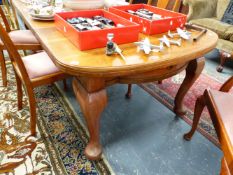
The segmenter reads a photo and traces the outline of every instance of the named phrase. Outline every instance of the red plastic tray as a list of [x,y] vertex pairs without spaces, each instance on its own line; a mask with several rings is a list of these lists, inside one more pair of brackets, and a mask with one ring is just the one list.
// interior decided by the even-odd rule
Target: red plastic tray
[[[168,31],[169,30],[174,30],[178,27],[183,27],[187,20],[187,16],[183,14],[167,10],[152,6],[143,4],[131,4],[133,5],[122,6],[118,6],[110,8],[109,7],[109,11],[127,19],[133,22],[139,23],[141,27],[140,30],[142,33],[150,35],[163,33]],[[128,13],[127,10],[131,10],[136,11],[137,9],[141,9],[142,8],[146,9],[148,10],[163,17],[170,17],[165,19],[157,20],[150,20],[134,15]]]
[[[70,12],[65,12],[57,13],[55,16],[55,24],[58,30],[64,34],[71,42],[81,50],[85,50],[97,48],[105,47],[107,42],[107,34],[110,33],[114,33],[114,39],[112,40],[118,44],[121,44],[133,42],[138,41],[140,26],[137,24],[129,21],[121,17],[109,12],[102,10],[97,9],[99,10],[89,10]],[[120,27],[115,27],[110,29],[106,29],[87,31],[79,31],[66,21],[67,18],[80,17],[92,17],[96,15],[100,15],[105,17],[114,21],[115,24],[121,24],[124,26]]]

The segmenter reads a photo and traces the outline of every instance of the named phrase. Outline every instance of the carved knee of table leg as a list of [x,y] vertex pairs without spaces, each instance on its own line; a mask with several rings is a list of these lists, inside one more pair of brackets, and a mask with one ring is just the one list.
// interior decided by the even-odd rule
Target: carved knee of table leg
[[178,91],[174,101],[175,105],[174,108],[174,112],[178,115],[184,115],[186,112],[183,106],[183,100],[188,91],[194,83],[201,73],[204,67],[205,63],[205,58],[203,57],[196,59],[189,62],[187,67],[186,70],[186,74],[185,78],[182,83]]
[[215,69],[219,72],[222,72],[223,68],[224,65],[227,59],[231,58],[231,54],[228,53],[224,51],[220,51],[220,62],[219,66]]

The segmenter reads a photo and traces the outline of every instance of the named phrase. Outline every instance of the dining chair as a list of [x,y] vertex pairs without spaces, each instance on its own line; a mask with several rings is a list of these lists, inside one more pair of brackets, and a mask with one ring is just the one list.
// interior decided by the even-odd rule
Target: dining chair
[[[182,4],[181,1],[183,0],[176,0],[172,1],[168,0],[157,0],[156,8],[157,7],[167,9],[177,12],[179,12],[180,8]],[[152,5],[153,0],[147,0],[147,4],[150,5]],[[130,0],[129,2],[131,5],[134,1],[132,0]]]
[[221,172],[221,174],[232,175],[233,173],[233,94],[229,92],[233,85],[233,76],[227,80],[222,86],[219,91],[213,90],[206,90],[202,96],[198,97],[195,106],[193,122],[192,127],[190,131],[184,135],[184,140],[190,141],[196,129],[201,116],[203,110],[206,105],[208,110],[219,140],[223,154]]
[[[14,44],[18,51],[19,50],[25,50],[23,51],[30,50],[35,51],[42,50],[41,46],[39,42],[30,30],[14,30],[12,31],[7,19],[2,8],[0,6],[0,15],[4,24],[5,28]],[[4,52],[2,52],[6,49],[4,43],[5,42],[0,41],[0,60],[2,75],[3,86],[7,87],[7,73],[5,60],[4,56]]]
[[59,70],[52,61],[46,52],[42,51],[42,52],[27,56],[21,57],[17,50],[17,49],[12,40],[1,24],[0,25],[0,37],[5,46],[6,50],[7,50],[11,60],[14,69],[16,80],[17,88],[18,106],[18,110],[22,110],[22,100],[23,94],[22,89],[22,85],[24,85],[28,98],[29,102],[30,112],[30,125],[31,135],[34,136],[36,135],[36,103],[34,94],[33,89],[36,87],[53,83],[59,80],[64,80],[64,85],[66,85],[65,80],[68,76]]

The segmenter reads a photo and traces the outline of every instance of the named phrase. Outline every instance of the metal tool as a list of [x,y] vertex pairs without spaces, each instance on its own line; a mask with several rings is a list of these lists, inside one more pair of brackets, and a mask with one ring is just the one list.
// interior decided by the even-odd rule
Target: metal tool
[[198,35],[193,38],[194,43],[195,42],[199,40],[206,32],[207,34],[207,29],[203,29],[205,30],[201,31]]
[[185,26],[185,28],[190,29],[196,30],[197,31],[201,31],[205,30],[205,28],[195,25],[191,23],[186,23]]
[[195,42],[199,40],[206,32],[207,34],[207,29],[193,24],[192,23],[189,23],[185,24],[185,27],[188,29],[192,29],[198,31],[200,31],[200,33],[196,36],[193,38],[194,43]]

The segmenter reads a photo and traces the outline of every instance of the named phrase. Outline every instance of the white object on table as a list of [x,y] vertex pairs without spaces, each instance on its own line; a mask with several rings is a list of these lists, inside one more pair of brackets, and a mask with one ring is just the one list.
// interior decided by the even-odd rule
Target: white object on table
[[55,11],[58,11],[63,9],[63,0],[55,0]]
[[105,2],[104,3],[106,8],[108,8],[112,6],[113,6],[128,5],[129,3],[124,0],[105,0]]
[[159,52],[163,51],[164,47],[163,48],[163,44],[164,43],[160,42],[160,45],[155,45],[151,44],[149,38],[146,37],[144,40],[138,42],[134,42],[135,45],[137,45],[139,50],[143,50],[145,54],[148,54],[146,55],[150,54],[151,51],[155,52]]
[[65,0],[63,1],[64,7],[75,10],[93,9],[103,8],[104,6],[104,0]]

